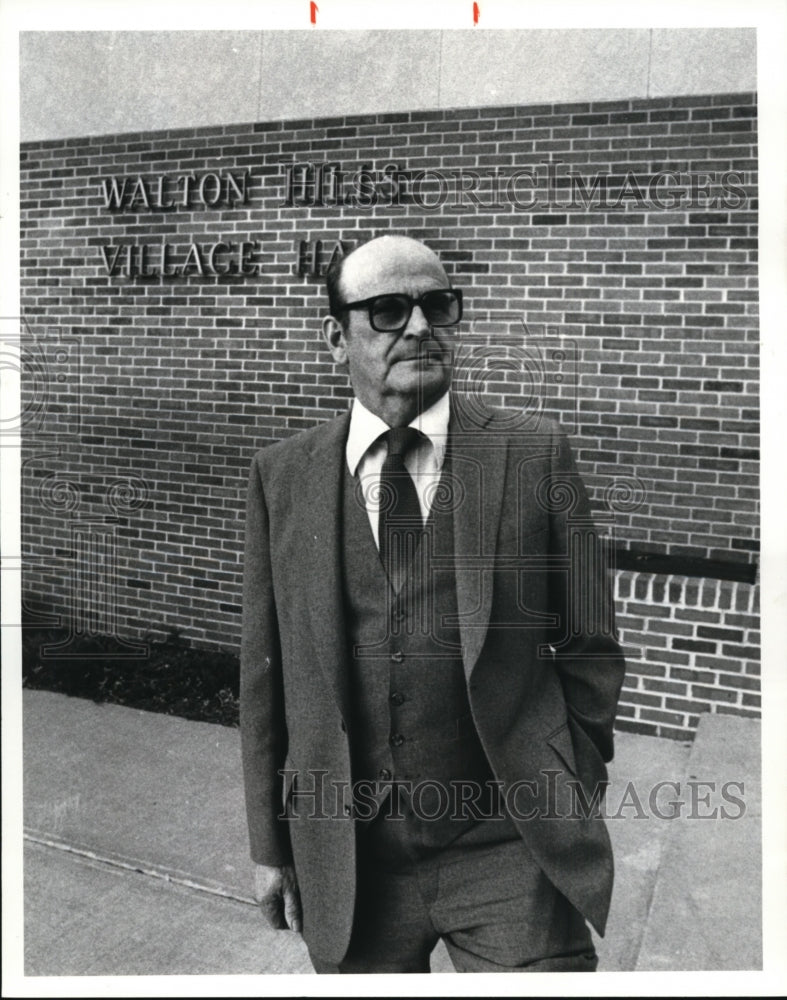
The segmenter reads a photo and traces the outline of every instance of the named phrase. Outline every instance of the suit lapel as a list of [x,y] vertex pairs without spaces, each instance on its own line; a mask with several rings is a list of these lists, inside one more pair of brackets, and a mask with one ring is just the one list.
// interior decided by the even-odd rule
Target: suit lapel
[[306,454],[301,489],[294,493],[296,523],[303,525],[302,539],[303,551],[297,570],[303,575],[314,655],[321,665],[327,681],[345,718],[349,711],[348,673],[345,667],[347,652],[340,551],[342,528],[342,487],[349,416],[349,412],[325,426],[325,433],[314,437]]
[[[342,713],[347,717],[350,703],[348,685],[346,627],[341,574],[342,487],[349,413],[325,426],[325,432],[310,441],[302,472],[302,489],[293,492],[296,522],[303,525],[303,553],[299,563],[303,572],[314,651]],[[474,413],[472,426],[466,427],[452,415],[449,431],[451,470],[459,491],[454,509],[457,601],[465,676],[469,679],[485,641],[491,612],[494,560],[500,520],[508,452],[506,436],[490,437],[486,430],[492,415],[488,415],[481,427]]]
[[449,432],[452,471],[459,493],[454,509],[454,535],[458,613],[465,675],[468,679],[478,659],[486,636],[490,618],[493,586],[493,570],[501,512],[507,460],[507,441],[505,435],[496,440],[486,431],[492,415],[487,415],[482,427],[474,414],[471,426],[462,427],[462,421],[452,415]]

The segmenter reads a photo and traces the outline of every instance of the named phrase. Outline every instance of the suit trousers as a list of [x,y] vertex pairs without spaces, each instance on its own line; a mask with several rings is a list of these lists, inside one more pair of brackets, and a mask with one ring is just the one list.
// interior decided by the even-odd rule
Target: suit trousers
[[441,937],[457,972],[500,972],[595,971],[598,962],[590,932],[582,916],[544,875],[519,837],[499,843],[452,847],[394,869],[371,855],[360,858],[358,877],[358,891],[352,937],[347,954],[339,965],[327,963],[314,954],[309,954],[316,973],[429,973],[429,955]]

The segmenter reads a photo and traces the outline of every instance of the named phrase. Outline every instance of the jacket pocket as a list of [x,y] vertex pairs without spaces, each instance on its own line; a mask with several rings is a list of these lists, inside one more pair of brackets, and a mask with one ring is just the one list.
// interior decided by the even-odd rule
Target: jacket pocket
[[292,762],[288,759],[285,763],[280,773],[282,778],[282,800],[283,810],[285,814],[289,815],[291,807],[292,799],[296,787],[297,779],[297,772]]
[[578,773],[573,743],[571,733],[567,722],[560,726],[547,736],[546,741],[561,760],[570,773],[576,777]]

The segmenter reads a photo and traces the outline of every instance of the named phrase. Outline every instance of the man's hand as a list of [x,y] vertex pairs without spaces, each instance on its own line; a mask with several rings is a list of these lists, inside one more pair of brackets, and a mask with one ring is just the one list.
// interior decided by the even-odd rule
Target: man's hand
[[302,921],[300,898],[295,872],[293,866],[275,867],[256,864],[254,896],[273,929],[290,929],[297,933],[301,933]]

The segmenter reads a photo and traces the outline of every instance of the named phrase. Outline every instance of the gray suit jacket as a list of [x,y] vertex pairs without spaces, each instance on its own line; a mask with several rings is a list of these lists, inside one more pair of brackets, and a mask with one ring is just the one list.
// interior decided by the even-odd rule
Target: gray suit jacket
[[[613,753],[613,724],[625,665],[613,631],[612,600],[606,575],[596,552],[587,497],[562,430],[545,420],[536,431],[514,430],[510,413],[461,411],[454,401],[449,434],[453,470],[461,496],[454,509],[457,596],[464,668],[473,719],[492,768],[505,789],[527,781],[529,816],[514,814],[519,832],[545,873],[602,934],[611,896],[613,868],[609,838],[602,819],[577,808],[578,787],[590,801],[606,778],[606,763]],[[346,415],[260,451],[252,463],[247,511],[241,680],[241,735],[251,853],[256,862],[275,866],[294,863],[302,897],[304,937],[311,950],[327,961],[339,962],[346,951],[352,926],[356,873],[356,831],[334,789],[352,783],[350,714],[339,536],[344,450],[350,418]],[[283,818],[282,804],[293,791],[279,772],[324,772],[324,778],[302,778],[309,788],[326,788],[331,800],[314,804],[332,819]]]

